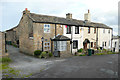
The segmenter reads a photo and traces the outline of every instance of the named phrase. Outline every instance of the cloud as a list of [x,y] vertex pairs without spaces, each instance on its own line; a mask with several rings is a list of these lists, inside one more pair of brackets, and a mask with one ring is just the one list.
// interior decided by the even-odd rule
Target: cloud
[[[1,8],[2,6],[2,14],[0,14],[1,15],[3,16],[2,21],[2,25],[0,22],[0,26],[3,26],[3,30],[9,29],[17,25],[18,24],[20,19],[22,15],[22,10],[23,12],[24,8],[28,8],[30,11],[31,12],[39,14],[51,15],[55,16],[64,17],[66,16],[66,13],[72,13],[74,19],[84,20],[84,13],[87,13],[87,10],[90,9],[91,17],[91,21],[96,22],[98,22],[106,24],[109,26],[113,27],[114,32],[117,32],[118,30],[117,31],[118,18],[117,20],[118,14],[118,1],[120,0],[1,0],[2,4],[0,7]],[[117,33],[113,33],[115,34]]]

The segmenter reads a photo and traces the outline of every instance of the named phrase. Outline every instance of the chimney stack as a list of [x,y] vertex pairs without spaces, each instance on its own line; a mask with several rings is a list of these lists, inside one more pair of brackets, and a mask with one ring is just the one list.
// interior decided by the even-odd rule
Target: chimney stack
[[66,14],[66,19],[72,19],[72,15],[73,14],[70,13]]
[[91,17],[90,10],[88,8],[88,13],[85,13],[84,16],[84,20],[90,22],[91,21]]
[[25,9],[23,12],[23,14],[27,14],[31,12],[26,8]]

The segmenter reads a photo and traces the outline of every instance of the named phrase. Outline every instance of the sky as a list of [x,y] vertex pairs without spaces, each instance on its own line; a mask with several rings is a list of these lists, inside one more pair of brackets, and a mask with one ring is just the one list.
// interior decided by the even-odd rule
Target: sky
[[72,13],[73,18],[76,19],[80,20],[84,20],[84,14],[87,13],[88,9],[90,10],[91,16],[91,20],[92,22],[96,22],[103,23],[113,28],[113,35],[118,35],[118,4],[119,0],[0,0],[0,31],[4,31],[14,27],[18,25],[20,20],[21,19],[23,10],[25,10],[25,8],[28,8],[32,14],[33,13],[47,15],[62,17],[64,17],[65,18],[67,13]]

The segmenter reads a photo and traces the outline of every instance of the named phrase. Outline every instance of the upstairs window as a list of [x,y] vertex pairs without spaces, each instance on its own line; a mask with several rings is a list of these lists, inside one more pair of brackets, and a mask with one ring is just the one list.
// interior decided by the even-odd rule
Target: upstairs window
[[118,42],[115,42],[115,48],[117,43]]
[[94,28],[94,33],[96,33],[96,28]]
[[79,48],[78,47],[78,40],[74,40],[73,43],[73,49]]
[[110,30],[108,30],[108,33],[110,33]]
[[50,33],[50,24],[44,24],[44,33]]
[[88,27],[88,33],[90,33],[90,27]]
[[103,33],[105,33],[105,29],[103,29]]
[[75,26],[75,34],[79,34],[79,26]]
[[67,26],[67,33],[65,34],[71,34],[71,26]]

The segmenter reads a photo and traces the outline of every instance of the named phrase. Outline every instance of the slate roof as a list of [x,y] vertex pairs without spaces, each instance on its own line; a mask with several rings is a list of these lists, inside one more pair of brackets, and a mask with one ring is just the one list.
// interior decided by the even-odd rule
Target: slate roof
[[120,37],[120,36],[113,36],[113,39],[119,39]]
[[71,40],[71,39],[67,37],[62,35],[57,35],[59,36],[55,36],[57,37],[51,40],[53,41],[67,41]]
[[[82,20],[72,19],[68,19],[60,17],[52,16],[37,14],[33,13],[29,13],[28,17],[31,19],[32,19],[33,22],[41,23],[45,23],[58,24],[69,25],[74,26],[78,26],[91,27],[96,27],[103,28],[112,29],[112,28],[104,24],[100,23],[90,22],[86,22],[86,23]],[[84,23],[85,23],[85,24],[84,25]]]

